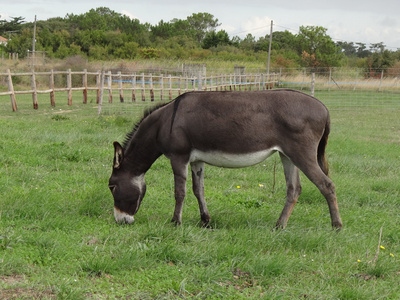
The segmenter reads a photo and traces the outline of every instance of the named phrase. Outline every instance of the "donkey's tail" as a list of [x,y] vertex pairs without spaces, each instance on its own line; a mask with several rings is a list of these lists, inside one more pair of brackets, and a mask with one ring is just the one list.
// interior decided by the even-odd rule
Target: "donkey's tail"
[[317,153],[317,157],[318,163],[323,172],[327,175],[329,174],[329,166],[327,160],[326,161],[325,151],[328,140],[328,138],[330,131],[330,120],[329,115],[327,121],[325,125],[325,129],[322,137],[319,143]]

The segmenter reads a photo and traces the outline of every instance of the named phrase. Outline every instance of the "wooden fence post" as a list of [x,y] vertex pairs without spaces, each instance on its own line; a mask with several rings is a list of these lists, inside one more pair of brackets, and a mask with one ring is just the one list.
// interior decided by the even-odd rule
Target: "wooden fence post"
[[163,101],[164,87],[164,77],[162,73],[160,76],[160,101]]
[[187,92],[188,90],[188,84],[189,78],[186,77],[184,80],[185,80],[184,87],[184,92]]
[[135,93],[136,85],[136,76],[135,72],[132,76],[132,102],[136,102],[136,97]]
[[112,89],[112,75],[111,71],[108,71],[108,94],[109,92],[108,98],[108,102],[111,103],[113,102]]
[[201,91],[202,89],[202,75],[200,70],[198,73],[198,79],[197,77],[198,83],[198,91]]
[[384,73],[384,72],[382,69],[380,77],[380,81],[378,90],[380,93],[381,90],[383,78],[384,76],[383,77]]
[[122,84],[122,77],[121,72],[118,72],[118,82],[119,92],[120,102],[123,103],[124,101],[123,91]]
[[142,101],[145,101],[145,77],[144,73],[141,73],[141,86],[142,88],[141,93],[142,97]]
[[265,77],[263,73],[261,75],[261,90],[265,90]]
[[179,80],[179,85],[178,96],[182,95],[181,94],[181,87],[182,79],[182,75],[180,75]]
[[313,71],[312,75],[311,84],[311,96],[314,96],[315,88],[315,74]]
[[226,80],[226,74],[224,74],[223,77],[223,86],[224,84],[223,90],[226,91],[227,91],[227,80],[226,82],[227,78]]
[[169,100],[172,100],[172,78],[170,73],[168,77],[169,91]]
[[154,96],[153,83],[153,79],[152,74],[149,74],[150,88],[150,98],[153,103],[154,100]]
[[87,96],[88,92],[87,79],[87,69],[84,69],[83,80],[83,104],[87,104]]
[[8,77],[8,89],[10,93],[10,97],[12,108],[12,109],[15,113],[17,110],[17,106],[16,102],[14,89],[13,86],[11,73],[10,69],[7,69]]
[[98,109],[98,115],[100,115],[102,110],[102,104],[104,89],[104,79],[105,75],[103,70],[100,75],[99,82],[100,91],[99,89]]
[[55,107],[55,92],[54,75],[54,70],[52,69],[50,73],[49,86],[50,90],[50,102],[51,106]]
[[35,72],[36,71],[32,70],[31,81],[32,96],[33,102],[33,107],[34,109],[38,109],[37,92],[36,83],[36,79]]
[[68,101],[68,105],[71,106],[72,106],[72,74],[71,69],[68,69],[67,72],[67,85]]
[[99,104],[100,99],[101,87],[101,71],[97,71],[96,79],[97,95],[96,99],[96,103]]

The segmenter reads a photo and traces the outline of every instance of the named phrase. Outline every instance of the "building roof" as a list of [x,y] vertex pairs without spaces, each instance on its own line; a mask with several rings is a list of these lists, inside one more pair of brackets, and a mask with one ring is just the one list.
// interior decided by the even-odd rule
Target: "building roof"
[[0,36],[0,43],[7,43],[8,39],[4,38],[5,37]]

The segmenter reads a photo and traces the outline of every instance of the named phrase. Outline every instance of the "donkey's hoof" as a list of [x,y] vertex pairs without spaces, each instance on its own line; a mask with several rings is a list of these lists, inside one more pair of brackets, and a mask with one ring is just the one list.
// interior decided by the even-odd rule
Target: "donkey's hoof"
[[284,224],[278,220],[274,227],[273,226],[272,231],[276,231],[285,229],[286,225],[287,224]]
[[333,222],[332,224],[332,228],[337,231],[340,231],[341,230],[343,226],[341,222]]
[[210,229],[211,227],[210,223],[210,219],[206,220],[202,220],[201,222],[201,226],[204,228],[206,228]]
[[171,223],[172,223],[177,226],[181,225],[181,221],[173,219],[172,218]]

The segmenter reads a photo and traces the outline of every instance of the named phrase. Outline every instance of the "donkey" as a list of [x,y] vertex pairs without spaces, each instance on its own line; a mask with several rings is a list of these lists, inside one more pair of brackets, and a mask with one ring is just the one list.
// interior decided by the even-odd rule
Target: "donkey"
[[122,147],[118,142],[114,142],[114,155],[112,175],[109,180],[109,186],[114,199],[114,217],[117,222],[132,224],[146,192],[145,175],[154,162],[163,154],[170,160],[174,176],[175,194],[175,208],[172,221],[181,225],[183,204],[186,192],[186,183],[189,163],[191,167],[193,191],[198,201],[202,225],[207,226],[211,220],[204,197],[204,172],[205,164],[228,168],[237,168],[250,166],[261,162],[275,152],[279,152],[282,163],[287,187],[286,203],[276,225],[276,229],[285,227],[301,192],[299,169],[315,184],[328,203],[332,227],[339,229],[343,226],[339,213],[334,184],[328,176],[328,165],[325,158],[325,150],[330,130],[330,119],[328,110],[322,102],[301,92],[287,89],[246,92],[193,92],[185,93],[169,103],[157,106],[147,111],[141,120],[127,136]]

